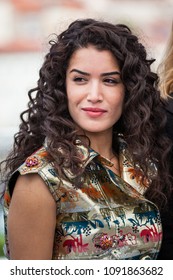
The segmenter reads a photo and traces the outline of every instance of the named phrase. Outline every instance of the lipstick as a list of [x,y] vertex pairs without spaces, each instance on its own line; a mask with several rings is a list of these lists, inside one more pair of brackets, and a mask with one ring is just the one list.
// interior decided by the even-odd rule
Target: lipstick
[[107,112],[107,111],[101,108],[89,107],[85,107],[81,109],[85,112],[86,112],[87,115],[91,117],[99,117],[103,115],[103,114]]

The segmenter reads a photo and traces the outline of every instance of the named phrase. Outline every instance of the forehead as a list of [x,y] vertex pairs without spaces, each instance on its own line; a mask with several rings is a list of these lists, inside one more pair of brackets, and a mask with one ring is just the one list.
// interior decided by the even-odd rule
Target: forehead
[[79,67],[92,69],[97,67],[101,69],[102,68],[110,68],[107,70],[115,70],[115,68],[119,70],[119,64],[117,59],[110,50],[99,50],[95,47],[91,45],[87,46],[89,47],[84,47],[76,50],[72,55],[69,61],[69,65],[68,68]]

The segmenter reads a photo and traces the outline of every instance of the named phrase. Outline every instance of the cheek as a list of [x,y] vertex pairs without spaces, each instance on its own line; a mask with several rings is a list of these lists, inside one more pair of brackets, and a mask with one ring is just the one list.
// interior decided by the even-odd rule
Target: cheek
[[66,93],[67,95],[68,107],[72,106],[70,105],[74,103],[74,101],[75,97],[73,93],[74,93],[72,86],[68,85],[70,84],[68,82],[66,85]]
[[70,111],[72,107],[73,108],[74,107],[73,103],[74,105],[74,100],[69,96],[71,95],[66,96],[68,97],[68,107]]
[[77,104],[77,99],[75,95],[71,92],[70,91],[67,95],[68,103],[69,106],[75,106],[73,105]]
[[123,88],[120,95],[120,102],[119,100],[120,103],[122,108],[123,108],[125,100],[125,92],[124,88]]
[[75,98],[74,94],[69,93],[68,98],[68,109],[70,114],[72,118],[77,114],[78,107],[78,103],[79,103],[77,99],[78,98]]
[[122,110],[124,103],[124,92],[122,92],[119,97],[118,96],[114,103],[113,107],[117,109],[120,108],[118,109]]
[[79,95],[79,91],[77,87],[71,82],[68,82],[67,80],[66,84],[66,88],[67,98],[70,103],[72,102],[73,104],[74,102],[77,98]]
[[68,106],[71,107],[79,105],[82,101],[83,99],[83,95],[81,91],[82,90],[75,87],[75,88],[70,87],[70,90],[67,89],[67,94]]

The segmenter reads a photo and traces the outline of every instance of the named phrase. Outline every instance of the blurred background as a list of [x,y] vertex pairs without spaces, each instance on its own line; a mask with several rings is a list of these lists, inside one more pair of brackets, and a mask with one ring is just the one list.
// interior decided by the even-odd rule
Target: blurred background
[[[156,59],[152,69],[157,71],[157,67],[162,59],[171,29],[173,17],[173,0],[72,0],[0,0],[0,106],[0,161],[5,158],[12,144],[14,132],[17,132],[19,123],[19,114],[25,109],[28,100],[27,93],[30,88],[35,87],[38,77],[38,73],[43,61],[44,56],[48,49],[48,43],[51,34],[61,32],[72,21],[79,18],[93,17],[97,19],[106,20],[115,23],[124,23],[128,25],[133,29],[147,49],[149,56]],[[2,250],[3,238],[3,221],[2,210],[0,207],[0,254],[3,258]]]

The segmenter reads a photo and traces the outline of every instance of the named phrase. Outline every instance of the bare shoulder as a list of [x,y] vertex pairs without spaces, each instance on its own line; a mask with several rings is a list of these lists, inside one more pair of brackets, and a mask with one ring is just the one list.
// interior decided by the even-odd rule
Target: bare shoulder
[[51,259],[56,221],[56,204],[53,198],[46,185],[42,179],[38,174],[27,174],[18,177],[11,200],[8,217],[8,233],[10,252],[10,257],[13,259]]
[[47,204],[48,203],[53,205],[56,203],[55,202],[45,183],[42,179],[38,174],[27,174],[25,175],[19,176],[15,185],[15,186],[12,198],[15,198],[13,197],[20,199],[29,200],[31,199],[30,204],[31,202],[35,203],[36,200],[37,202],[37,204],[43,202]]
[[15,213],[19,215],[22,211],[22,215],[26,215],[28,221],[30,218],[33,222],[34,219],[35,221],[40,219],[41,217],[46,218],[50,212],[51,214],[56,212],[56,204],[44,181],[42,179],[38,174],[28,174],[26,175],[20,175],[17,180],[13,193],[11,201],[9,211],[9,215],[10,213],[10,209],[13,215],[15,214]]

